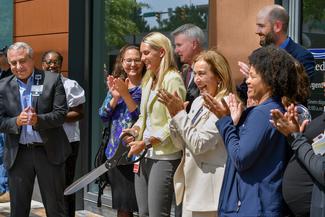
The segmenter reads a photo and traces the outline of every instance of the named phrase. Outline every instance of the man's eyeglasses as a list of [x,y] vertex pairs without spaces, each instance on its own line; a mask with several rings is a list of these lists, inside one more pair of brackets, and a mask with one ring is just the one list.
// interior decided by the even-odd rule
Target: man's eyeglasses
[[48,60],[43,62],[48,65],[54,64],[55,65],[59,65],[62,63],[58,60]]
[[137,65],[140,65],[141,64],[141,60],[139,59],[123,59],[124,63],[126,63],[128,65],[132,65],[132,61],[133,62]]

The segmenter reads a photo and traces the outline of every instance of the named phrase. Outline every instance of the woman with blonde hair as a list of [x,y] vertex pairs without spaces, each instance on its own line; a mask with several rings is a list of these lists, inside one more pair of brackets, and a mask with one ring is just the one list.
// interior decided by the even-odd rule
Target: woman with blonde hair
[[[174,178],[174,184],[177,204],[183,203],[182,217],[187,217],[204,217],[217,217],[218,201],[224,173],[224,166],[226,162],[227,155],[222,138],[219,133],[215,123],[218,118],[203,105],[204,101],[201,95],[194,100],[189,112],[186,112],[183,100],[174,94],[162,89],[158,95],[159,101],[166,105],[172,117],[170,125],[173,141],[183,149],[183,155],[182,160],[176,171]],[[193,67],[194,77],[194,81],[200,91],[200,94],[207,93],[217,99],[221,99],[233,91],[233,87],[231,77],[229,64],[223,55],[218,52],[213,50],[201,52],[194,60]]]
[[180,161],[181,155],[181,149],[174,144],[170,136],[169,124],[170,120],[170,115],[166,107],[157,100],[157,91],[162,88],[168,90],[169,92],[176,93],[184,100],[186,91],[181,77],[176,67],[170,40],[162,34],[157,32],[152,32],[145,36],[142,41],[140,46],[141,58],[145,65],[147,70],[145,77],[143,79],[142,94],[140,108],[140,115],[138,121],[129,129],[125,129],[124,132],[132,133],[136,139],[133,142],[130,137],[126,138],[131,148],[129,155],[139,154],[142,150],[147,149],[147,153],[145,158],[141,160],[139,167],[139,171],[135,168],[136,173],[135,180],[136,195],[139,209],[139,216],[150,216],[154,217],[161,216],[170,216],[171,205],[173,196],[173,175]]

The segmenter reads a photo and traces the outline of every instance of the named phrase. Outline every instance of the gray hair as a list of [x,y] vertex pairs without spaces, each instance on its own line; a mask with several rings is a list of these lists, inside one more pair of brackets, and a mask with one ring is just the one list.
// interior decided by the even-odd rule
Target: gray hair
[[205,36],[201,28],[193,24],[185,24],[175,29],[171,34],[171,36],[174,37],[180,34],[183,34],[190,38],[197,39],[201,47],[202,47],[205,41]]
[[32,47],[28,44],[24,42],[15,42],[14,44],[10,45],[7,51],[8,54],[11,50],[15,50],[24,49],[26,50],[29,57],[32,58],[33,58],[33,51]]

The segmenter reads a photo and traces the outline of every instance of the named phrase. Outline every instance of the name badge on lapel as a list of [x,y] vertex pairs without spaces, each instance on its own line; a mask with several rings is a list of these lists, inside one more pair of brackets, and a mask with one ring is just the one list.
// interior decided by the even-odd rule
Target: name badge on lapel
[[32,97],[33,96],[40,96],[42,93],[43,89],[43,85],[32,85],[31,90]]
[[38,73],[34,75],[34,85],[32,85],[31,90],[32,97],[33,96],[40,96],[42,93],[43,89],[43,85],[40,83],[42,83],[43,75]]

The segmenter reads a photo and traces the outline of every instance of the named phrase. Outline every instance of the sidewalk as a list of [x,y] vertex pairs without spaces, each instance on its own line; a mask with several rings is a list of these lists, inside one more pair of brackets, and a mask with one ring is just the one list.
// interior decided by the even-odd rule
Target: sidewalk
[[[33,217],[46,217],[45,212],[43,208],[43,204],[39,202],[33,200],[31,203],[31,206],[32,212],[30,216]],[[0,217],[9,217],[10,215],[10,203],[8,202],[6,203],[0,203]]]
[[[31,203],[31,212],[30,217],[46,217],[45,211],[43,207],[43,204],[39,202],[33,200]],[[10,215],[10,204],[9,202],[7,203],[0,203],[0,217],[9,217]],[[102,215],[98,215],[85,210],[81,210],[76,212],[76,217],[103,217]]]
[[[31,210],[30,217],[46,217],[45,209],[44,208],[43,203],[38,201],[41,201],[41,197],[38,185],[37,179],[36,179],[34,184],[34,188],[31,205]],[[86,210],[82,210],[76,211],[75,217],[116,217],[116,213],[110,213],[103,211],[104,215],[99,215],[87,210],[92,210],[93,212],[93,207],[92,207],[88,205],[84,205]],[[0,203],[0,217],[10,217],[10,203],[8,202],[6,203]]]

